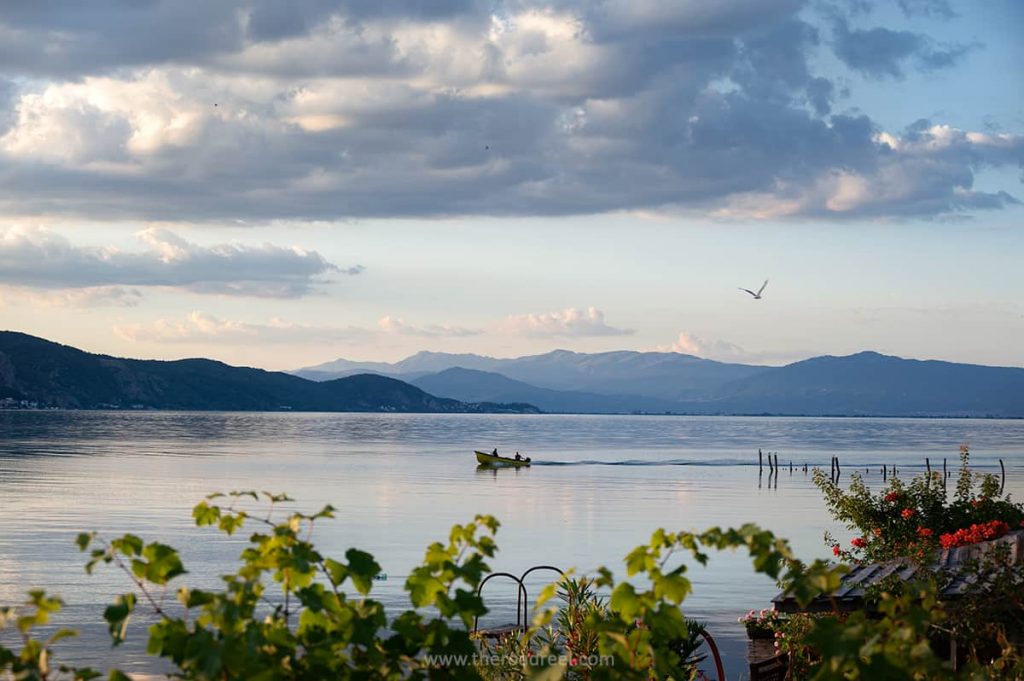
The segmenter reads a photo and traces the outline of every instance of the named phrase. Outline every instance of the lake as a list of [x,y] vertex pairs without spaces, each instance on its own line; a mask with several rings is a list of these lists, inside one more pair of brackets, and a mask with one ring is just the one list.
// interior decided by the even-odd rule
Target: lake
[[[502,520],[493,569],[518,573],[539,562],[586,571],[605,564],[623,578],[622,557],[659,527],[677,530],[756,522],[790,539],[803,559],[830,556],[821,538],[825,530],[849,537],[829,520],[817,489],[798,467],[806,463],[828,468],[832,454],[840,457],[845,476],[870,466],[869,484],[881,485],[880,465],[897,463],[904,478],[923,470],[926,455],[940,468],[944,457],[955,468],[960,443],[970,442],[976,467],[998,473],[998,458],[1005,460],[1008,491],[1024,497],[1024,421],[970,420],[624,416],[574,416],[0,411],[0,604],[15,603],[29,587],[44,587],[69,603],[57,622],[83,629],[83,637],[59,646],[57,659],[140,672],[159,670],[139,652],[146,632],[135,625],[128,646],[111,651],[100,618],[104,606],[130,586],[125,577],[107,568],[87,577],[73,539],[78,531],[96,530],[107,536],[130,532],[179,547],[193,586],[214,585],[217,575],[230,570],[243,540],[192,526],[190,508],[208,492],[247,488],[288,492],[302,511],[332,503],[339,517],[318,527],[316,538],[327,555],[340,555],[353,545],[373,553],[388,576],[374,586],[374,595],[395,611],[406,603],[401,587],[410,567],[418,563],[428,542],[446,537],[449,526],[487,512]],[[726,656],[731,680],[745,673],[745,637],[735,618],[748,609],[767,607],[776,590],[771,580],[754,575],[745,556],[714,554],[708,568],[692,568],[695,591],[685,604],[687,614],[706,622]],[[523,470],[477,471],[471,450],[496,448],[510,456],[518,450],[538,464]],[[493,611],[484,624],[507,623],[513,616],[515,591],[495,580],[484,594]],[[777,452],[785,468],[770,488],[757,467],[757,448]],[[530,584],[535,595],[543,577]]]

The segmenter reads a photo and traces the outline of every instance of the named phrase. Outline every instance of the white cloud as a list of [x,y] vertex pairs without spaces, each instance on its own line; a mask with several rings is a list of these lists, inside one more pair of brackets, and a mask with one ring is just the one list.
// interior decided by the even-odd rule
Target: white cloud
[[210,342],[250,345],[264,342],[306,344],[342,342],[384,342],[388,337],[401,336],[413,338],[464,338],[478,336],[501,336],[509,334],[538,337],[573,337],[620,336],[632,334],[634,330],[612,327],[606,323],[602,312],[592,307],[585,310],[570,308],[556,313],[518,315],[510,316],[499,322],[478,328],[448,324],[412,324],[399,317],[390,315],[380,318],[374,327],[306,324],[273,319],[266,323],[256,323],[222,318],[199,311],[193,312],[183,319],[164,318],[144,323],[126,323],[115,325],[114,332],[123,339],[136,342],[177,343]]
[[731,363],[780,365],[823,354],[814,350],[792,350],[781,351],[767,350],[751,351],[728,341],[717,339],[708,339],[686,331],[681,331],[673,343],[659,345],[654,349],[659,352],[674,352],[717,361]]
[[101,286],[76,289],[46,290],[27,289],[22,287],[0,286],[0,305],[7,306],[29,305],[47,307],[99,307],[103,306],[126,307],[135,307],[141,302],[143,295],[138,289],[118,286]]
[[745,350],[739,346],[722,340],[708,340],[684,331],[679,333],[675,342],[667,345],[658,346],[657,350],[661,352],[673,352],[709,359],[738,361],[748,356]]
[[378,327],[385,333],[411,336],[430,337],[466,337],[482,334],[483,330],[458,326],[433,324],[423,326],[419,326],[407,323],[403,319],[389,315],[378,320]]
[[[186,11],[169,3],[143,3],[126,10],[122,3],[99,0],[85,12],[73,2],[42,9],[31,4],[0,19],[4,64],[0,76],[0,211],[11,214],[171,220],[344,219],[348,217],[588,214],[621,211],[693,211],[732,217],[930,216],[1002,208],[1014,197],[972,185],[980,167],[1015,168],[1024,158],[1024,137],[968,131],[947,134],[941,124],[882,136],[869,116],[832,113],[843,84],[818,71],[818,51],[829,49],[861,69],[902,74],[904,62],[925,60],[929,69],[955,67],[964,51],[944,48],[916,32],[864,27],[842,34],[851,40],[828,40],[838,10],[810,7],[798,0],[643,0],[504,2],[457,0],[435,3],[300,3],[283,12],[259,0],[210,3]],[[869,39],[889,50],[863,48]]]
[[114,332],[123,339],[134,342],[179,343],[222,343],[246,345],[269,343],[293,343],[297,344],[342,342],[367,339],[373,335],[372,331],[358,327],[321,326],[293,323],[274,318],[265,324],[222,319],[202,312],[192,312],[183,320],[160,319],[150,323],[115,325]]
[[200,293],[262,297],[295,297],[308,294],[330,274],[357,274],[363,269],[358,266],[342,270],[326,260],[317,252],[294,247],[281,247],[266,243],[258,245],[225,244],[210,246],[197,245],[166,229],[149,228],[136,235],[146,250],[127,251],[109,247],[78,246],[62,235],[41,227],[15,227],[0,231],[0,284],[17,287],[43,289],[115,289],[119,287],[172,287]]
[[593,306],[586,309],[572,308],[550,313],[536,314],[509,315],[499,326],[501,332],[529,336],[578,337],[622,336],[633,334],[635,330],[610,326],[606,323],[604,313]]

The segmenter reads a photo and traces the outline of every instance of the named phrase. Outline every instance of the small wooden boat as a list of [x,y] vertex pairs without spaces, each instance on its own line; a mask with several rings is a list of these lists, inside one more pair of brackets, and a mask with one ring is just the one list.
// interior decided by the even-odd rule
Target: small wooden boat
[[530,467],[531,461],[527,459],[517,460],[513,458],[504,457],[480,451],[475,451],[476,459],[480,465],[496,467],[502,466],[515,467]]

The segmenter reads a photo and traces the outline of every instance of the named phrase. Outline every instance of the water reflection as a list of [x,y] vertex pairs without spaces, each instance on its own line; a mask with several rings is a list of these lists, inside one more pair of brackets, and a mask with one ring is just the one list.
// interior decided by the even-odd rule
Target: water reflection
[[[226,538],[191,525],[190,507],[210,491],[248,488],[289,492],[303,509],[314,510],[329,502],[338,509],[337,519],[318,528],[317,540],[328,555],[341,555],[353,545],[373,552],[390,578],[374,585],[374,594],[392,610],[409,606],[401,585],[430,542],[445,538],[451,525],[488,512],[502,521],[494,567],[517,575],[539,562],[588,571],[605,564],[623,577],[622,558],[656,528],[695,529],[755,521],[789,538],[802,557],[829,557],[821,538],[825,528],[843,536],[830,522],[809,474],[815,466],[828,471],[831,456],[840,456],[843,484],[853,470],[870,469],[868,484],[881,485],[895,462],[905,478],[925,469],[924,457],[954,457],[957,444],[970,440],[984,470],[998,471],[998,458],[1006,460],[1007,490],[1018,496],[1024,491],[1024,421],[1000,421],[547,416],[52,412],[0,413],[0,603],[14,603],[29,586],[45,586],[62,594],[70,605],[61,624],[87,627],[86,636],[67,644],[77,661],[101,666],[124,663],[128,669],[150,669],[138,646],[108,650],[104,627],[95,625],[106,604],[128,586],[110,571],[87,577],[72,539],[77,531],[94,529],[111,536],[129,531],[181,547],[191,586],[216,586],[218,575],[231,570],[244,538]],[[708,621],[725,654],[742,664],[744,633],[734,620],[738,612],[766,605],[775,588],[770,579],[754,577],[742,554],[713,555],[709,569],[693,568],[694,594],[686,603],[688,614]],[[493,442],[505,450],[531,452],[532,468],[479,470],[472,451]],[[516,597],[498,588],[487,602],[494,609],[482,626],[514,619]],[[758,467],[757,447],[773,451],[772,468]]]

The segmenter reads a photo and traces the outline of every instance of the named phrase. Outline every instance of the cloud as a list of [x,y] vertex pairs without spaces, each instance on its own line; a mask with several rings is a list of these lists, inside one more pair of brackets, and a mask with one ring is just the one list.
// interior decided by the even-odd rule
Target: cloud
[[122,324],[114,326],[114,331],[119,337],[132,342],[181,343],[220,343],[248,345],[270,343],[296,344],[345,342],[367,339],[373,335],[372,331],[358,327],[321,326],[292,323],[277,319],[265,324],[226,320],[201,312],[192,312],[183,320],[160,319],[147,324]]
[[375,326],[368,327],[353,325],[341,326],[295,323],[273,318],[268,324],[225,319],[199,311],[193,312],[183,319],[158,319],[152,322],[116,325],[113,330],[119,337],[133,342],[184,343],[206,342],[244,344],[273,343],[316,344],[342,342],[382,342],[389,336],[405,336],[415,338],[461,338],[484,335],[499,335],[513,334],[542,337],[569,337],[620,336],[634,333],[633,329],[621,329],[607,325],[601,311],[592,307],[585,310],[571,308],[550,314],[510,316],[501,321],[478,328],[447,324],[415,325],[391,315],[380,318]]
[[873,78],[890,77],[900,79],[905,76],[904,70],[907,63],[912,61],[919,68],[926,71],[953,67],[973,50],[977,49],[978,45],[956,44],[940,47],[926,36],[916,32],[878,27],[867,29],[851,29],[845,19],[840,18],[836,22],[834,30],[835,50],[838,57],[849,67]]
[[555,337],[597,337],[630,335],[634,333],[634,329],[618,328],[606,324],[603,312],[593,307],[585,309],[569,308],[561,311],[543,314],[509,315],[498,327],[501,332],[528,336]]
[[674,352],[727,363],[768,364],[777,365],[823,354],[812,351],[788,350],[783,352],[771,351],[749,351],[738,345],[727,341],[715,339],[707,339],[689,332],[682,331],[673,343],[658,346],[654,349],[659,352]]
[[730,217],[774,217],[794,215],[816,215],[829,218],[878,217],[932,215],[1000,208],[1021,203],[1016,197],[1004,191],[988,192],[974,188],[974,172],[983,169],[1024,163],[1024,136],[1003,133],[995,134],[966,131],[921,120],[898,134],[868,130],[877,151],[871,162],[851,163],[847,168],[828,170],[810,182],[779,181],[773,192],[736,193],[716,214]]
[[732,361],[736,361],[746,358],[749,354],[741,347],[723,340],[707,340],[693,334],[684,331],[679,333],[678,337],[674,343],[657,347],[659,352],[673,352],[711,359]]
[[[979,146],[967,153],[909,157],[877,142],[880,126],[868,116],[834,113],[843,86],[820,70],[819,52],[831,49],[852,69],[878,79],[955,66],[975,46],[939,44],[925,34],[892,26],[853,26],[817,5],[795,0],[724,0],[708,3],[667,0],[497,0],[440,0],[428,3],[301,0],[283,6],[270,0],[229,0],[185,9],[170,0],[143,3],[97,0],[85,11],[78,2],[16,3],[0,19],[0,213],[173,221],[373,218],[377,217],[567,215],[637,210],[734,214],[739,204],[764,204],[771,212],[813,217],[926,216],[1000,208],[1010,199],[971,187],[979,163],[1013,168],[1021,154],[988,154]],[[827,195],[835,185],[850,190],[849,178],[918,176],[929,163],[941,166],[935,190],[921,189],[873,203],[839,201],[840,211],[795,194]],[[900,0],[906,14],[955,19],[944,0]]]
[[957,15],[953,10],[948,0],[897,0],[898,4],[901,9],[907,16],[916,17],[920,16],[929,17],[934,17],[948,20],[953,18]]
[[424,326],[418,326],[407,323],[399,317],[385,316],[378,321],[378,326],[384,333],[424,337],[465,337],[479,335],[484,332],[482,330],[458,326],[433,324]]
[[118,286],[103,286],[43,291],[18,287],[0,286],[0,305],[27,305],[49,307],[64,307],[81,308],[110,306],[117,307],[135,307],[140,303],[143,295],[138,289]]
[[74,245],[69,239],[44,228],[15,228],[0,231],[0,284],[39,289],[84,289],[115,290],[119,287],[173,287],[193,292],[240,296],[289,298],[308,294],[330,274],[358,274],[363,268],[357,267],[341,270],[314,251],[264,244],[257,246],[230,244],[202,246],[187,241],[175,233],[162,228],[149,228],[136,235],[146,250],[134,251]]

